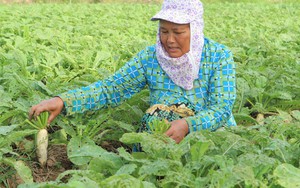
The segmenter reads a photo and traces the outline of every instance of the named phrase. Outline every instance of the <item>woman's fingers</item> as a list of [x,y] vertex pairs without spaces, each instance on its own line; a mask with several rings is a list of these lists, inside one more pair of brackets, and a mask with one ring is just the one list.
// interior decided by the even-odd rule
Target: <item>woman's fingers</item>
[[185,136],[188,132],[188,126],[187,122],[183,119],[178,119],[180,120],[175,120],[171,122],[171,127],[165,132],[165,136],[166,135],[173,139],[176,143],[180,143],[181,141]]
[[174,128],[170,127],[172,128],[168,129],[168,131],[166,131],[165,135],[166,135],[172,139],[177,143],[179,143],[182,139],[179,138],[179,137],[174,130]]
[[30,110],[29,115],[29,117],[30,121],[31,119],[37,117],[39,115],[41,115],[39,114],[43,111],[41,111],[41,107],[38,105],[33,106]]
[[179,135],[173,135],[169,137],[171,138],[178,144],[182,141],[184,137],[183,137]]
[[48,125],[50,125],[50,123],[60,114],[56,112],[52,112],[51,114],[50,112],[50,115],[48,119],[48,123],[47,121]]
[[169,136],[169,137],[173,134],[173,130],[171,126],[165,133],[165,135]]
[[37,117],[41,113],[45,111],[51,112],[50,113],[50,115],[48,119],[48,124],[50,124],[55,118],[61,112],[63,108],[63,103],[62,99],[58,97],[56,97],[46,100],[43,101],[36,105],[32,106],[32,107],[29,112],[29,119],[31,119]]
[[31,120],[33,116],[33,115],[35,112],[35,111],[34,107],[31,107],[29,113],[29,120]]

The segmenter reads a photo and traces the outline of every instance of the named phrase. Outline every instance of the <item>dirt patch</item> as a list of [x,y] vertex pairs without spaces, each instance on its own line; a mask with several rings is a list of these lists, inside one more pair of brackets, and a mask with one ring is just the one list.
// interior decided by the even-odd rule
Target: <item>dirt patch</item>
[[[41,167],[37,160],[30,161],[26,161],[28,167],[31,169],[34,182],[42,182],[55,181],[58,176],[58,175],[67,170],[72,169],[73,165],[67,156],[67,146],[65,145],[50,145],[48,149],[48,157],[47,162],[45,167]],[[0,186],[2,188],[2,187],[17,188],[18,185],[24,183],[20,177],[15,173],[11,173],[7,178]],[[11,167],[4,167],[7,169],[6,172],[14,172],[14,169]]]
[[72,169],[72,164],[67,155],[67,146],[65,145],[51,145],[48,150],[48,157],[46,165],[43,169],[38,162],[33,162],[30,166],[32,170],[34,182],[41,182],[54,181],[58,176],[58,175],[67,170]]
[[119,141],[114,140],[110,140],[108,141],[103,141],[100,145],[102,148],[110,152],[117,153],[118,153],[117,149],[120,147],[126,148],[125,149],[126,151],[131,152],[132,149],[126,145]]
[[[58,176],[64,171],[72,169],[74,166],[68,158],[67,153],[67,145],[50,145],[48,149],[48,157],[47,162],[45,167],[41,167],[37,159],[32,158],[30,161],[24,161],[31,170],[34,182],[42,182],[55,181]],[[0,177],[2,174],[5,181],[3,181],[2,176],[0,179],[4,182],[0,183],[0,188],[7,188],[5,187],[13,188],[17,188],[18,185],[24,183],[21,178],[17,175],[12,167],[6,166],[0,166],[2,170],[0,172]],[[129,152],[131,152],[131,148],[122,143],[118,141],[112,140],[104,141],[99,145],[103,148],[110,152],[118,153],[117,148],[123,147]]]

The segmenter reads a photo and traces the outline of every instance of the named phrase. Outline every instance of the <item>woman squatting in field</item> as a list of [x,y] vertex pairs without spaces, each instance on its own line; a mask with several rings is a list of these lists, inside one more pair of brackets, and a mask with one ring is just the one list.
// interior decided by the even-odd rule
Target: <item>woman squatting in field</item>
[[[232,109],[236,96],[236,88],[235,65],[231,51],[225,46],[205,37],[203,33],[204,24],[203,17],[203,8],[202,3],[198,0],[166,0],[163,2],[162,9],[150,20],[159,22],[156,44],[148,47],[141,51],[121,68],[111,76],[106,79],[98,81],[88,86],[68,91],[50,99],[42,101],[31,108],[29,114],[30,118],[37,116],[42,112],[46,111],[50,112],[48,124],[63,111],[68,115],[75,113],[81,113],[90,110],[98,110],[109,106],[116,106],[121,104],[124,100],[128,99],[146,87],[150,90],[150,107],[146,112],[142,119],[139,131],[149,131],[149,123],[156,119],[161,120],[165,119],[171,124],[170,128],[164,133],[179,143],[188,133],[205,129],[216,130],[221,127],[237,126],[232,113]],[[137,146],[136,151],[140,150]]]

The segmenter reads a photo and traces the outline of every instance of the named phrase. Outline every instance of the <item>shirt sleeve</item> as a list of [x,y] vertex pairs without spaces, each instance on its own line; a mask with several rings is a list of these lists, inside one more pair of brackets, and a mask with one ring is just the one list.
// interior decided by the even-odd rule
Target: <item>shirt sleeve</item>
[[212,71],[213,73],[209,81],[208,92],[207,108],[203,111],[197,112],[195,116],[185,118],[189,126],[189,131],[191,132],[200,130],[205,129],[215,130],[222,126],[231,126],[236,125],[232,114],[232,110],[236,96],[236,83],[235,70],[236,66],[233,60],[233,56],[230,51],[225,49],[222,53],[218,62],[213,63]]
[[91,85],[83,87],[78,89],[70,90],[62,94],[58,95],[64,102],[64,110],[66,115],[70,115],[76,113],[82,113],[89,110],[96,110],[104,108],[109,105],[114,106],[120,105],[124,100],[128,99],[143,89],[146,84],[145,70],[142,64],[142,61],[145,61],[145,54],[142,50],[137,56],[133,58],[128,62],[120,69],[111,76],[106,79],[92,83]]

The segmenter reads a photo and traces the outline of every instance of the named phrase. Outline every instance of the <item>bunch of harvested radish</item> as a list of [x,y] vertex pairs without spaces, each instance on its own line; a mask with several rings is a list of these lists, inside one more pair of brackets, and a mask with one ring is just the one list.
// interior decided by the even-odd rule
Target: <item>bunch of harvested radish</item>
[[49,113],[47,112],[42,112],[41,114],[34,119],[31,120],[31,121],[27,119],[26,122],[33,127],[39,130],[36,136],[36,141],[37,151],[36,149],[37,156],[41,166],[44,167],[47,161],[47,156],[48,138],[48,134],[47,129]]

